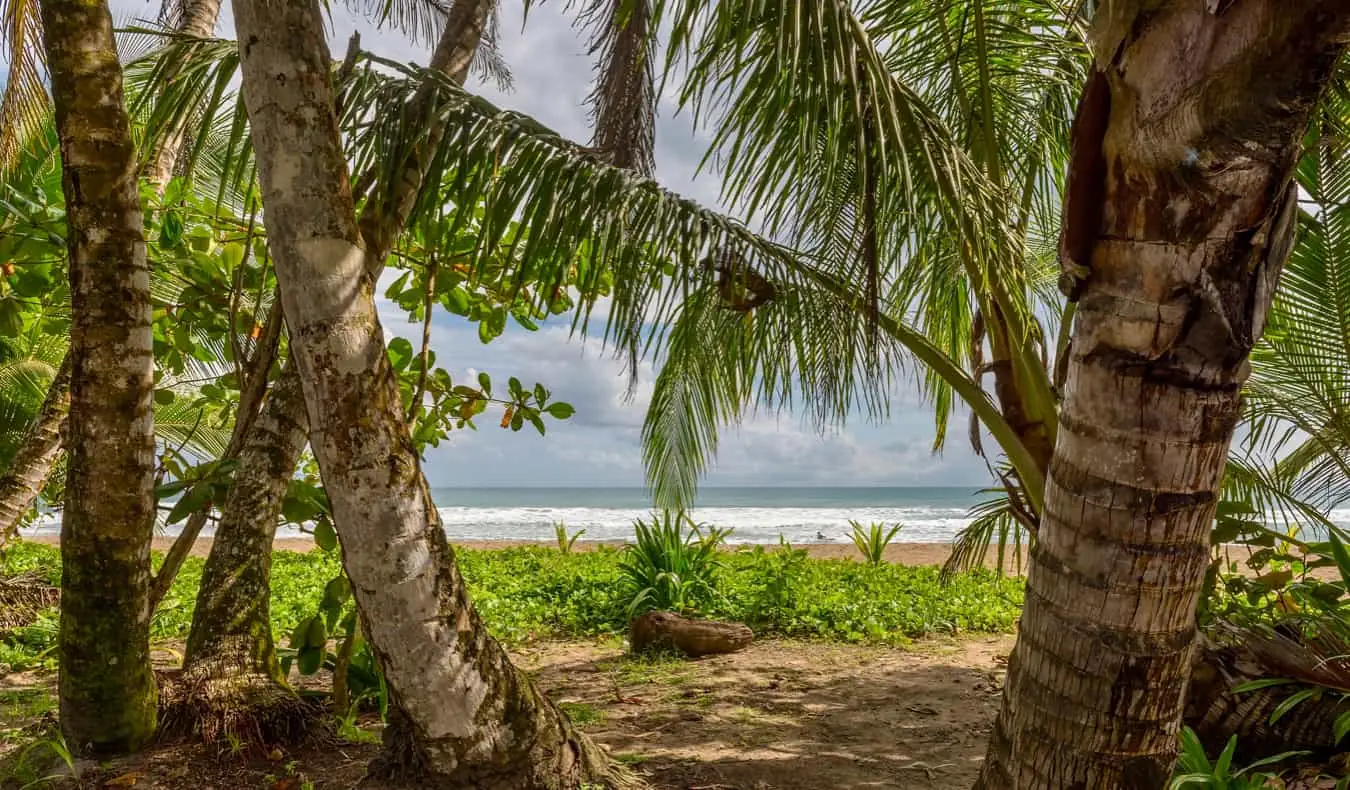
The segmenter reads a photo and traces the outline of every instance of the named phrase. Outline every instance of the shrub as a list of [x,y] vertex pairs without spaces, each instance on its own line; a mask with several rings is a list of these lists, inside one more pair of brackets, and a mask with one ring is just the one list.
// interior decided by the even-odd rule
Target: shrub
[[627,611],[630,618],[652,610],[666,610],[683,613],[707,603],[714,593],[714,577],[721,563],[718,557],[718,547],[732,531],[697,525],[683,513],[668,513],[654,514],[650,522],[640,519],[634,522],[636,542],[626,547],[619,565],[627,581],[629,600]]
[[875,521],[865,530],[860,522],[851,520],[852,531],[851,538],[867,563],[872,566],[878,566],[882,564],[886,548],[890,544],[897,533],[902,529],[902,525],[896,523],[887,531],[887,525]]

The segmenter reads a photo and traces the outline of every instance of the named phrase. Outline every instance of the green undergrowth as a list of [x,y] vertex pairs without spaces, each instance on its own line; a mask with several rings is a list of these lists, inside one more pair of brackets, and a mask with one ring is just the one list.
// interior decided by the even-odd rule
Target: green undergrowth
[[[1022,603],[1022,582],[983,571],[961,575],[943,586],[937,567],[871,566],[845,560],[810,559],[761,550],[725,551],[710,591],[697,602],[702,616],[746,622],[759,634],[859,643],[898,644],[927,635],[969,632],[1006,632],[1012,630]],[[456,553],[476,604],[494,636],[510,646],[547,638],[596,638],[625,632],[629,599],[620,570],[620,550],[603,547],[595,551],[564,553],[544,546],[485,551],[460,549]],[[317,594],[338,570],[337,560],[321,552],[303,553],[280,551],[273,553],[271,611],[279,645],[299,622],[313,614]],[[151,637],[160,641],[186,638],[204,560],[189,558],[154,618]],[[36,624],[0,638],[0,663],[14,670],[51,665],[56,619],[54,611],[45,612]],[[59,551],[51,546],[23,543],[9,547],[0,563],[0,575],[35,570],[53,584],[60,583]]]

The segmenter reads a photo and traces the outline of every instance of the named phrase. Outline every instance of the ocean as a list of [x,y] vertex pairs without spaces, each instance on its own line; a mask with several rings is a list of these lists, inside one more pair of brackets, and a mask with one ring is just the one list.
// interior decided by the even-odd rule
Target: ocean
[[[710,487],[702,489],[691,515],[696,521],[734,530],[728,539],[731,543],[776,543],[780,536],[795,544],[848,541],[850,520],[903,524],[896,542],[946,543],[969,523],[969,508],[987,495],[967,487],[878,487],[856,488],[794,487]],[[451,540],[555,540],[554,524],[563,523],[571,534],[585,529],[584,540],[625,540],[631,538],[633,521],[651,514],[647,491],[640,488],[502,488],[434,488],[432,492]],[[59,533],[59,519],[47,515],[23,532],[27,535]],[[1350,507],[1332,512],[1332,522],[1350,529]],[[297,536],[297,530],[282,528],[278,536]],[[175,528],[162,529],[162,534],[174,534]]]

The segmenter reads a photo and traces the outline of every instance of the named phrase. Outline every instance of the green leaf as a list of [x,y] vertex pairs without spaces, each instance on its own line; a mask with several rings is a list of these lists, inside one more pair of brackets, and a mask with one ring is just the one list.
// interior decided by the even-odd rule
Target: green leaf
[[1317,688],[1308,688],[1300,691],[1283,700],[1272,712],[1268,722],[1273,725],[1301,703],[1311,698],[1320,697],[1323,689]]
[[491,395],[491,380],[489,374],[481,371],[477,375],[479,385],[484,395],[490,397]]
[[399,337],[393,339],[389,344],[388,350],[391,364],[396,371],[407,371],[415,355],[411,342],[404,338]]
[[175,393],[170,389],[159,389],[155,391],[154,398],[156,404],[161,405],[170,405],[175,399]]
[[209,504],[212,496],[212,487],[203,483],[199,483],[194,486],[176,502],[166,518],[167,524],[176,524]]
[[1334,726],[1334,732],[1335,742],[1338,746],[1340,743],[1350,731],[1350,710],[1340,714],[1335,721]]
[[1340,537],[1336,528],[1332,528],[1329,532],[1329,542],[1338,570],[1347,589],[1350,589],[1350,555]]
[[466,316],[469,311],[469,304],[468,293],[461,287],[457,286],[447,294],[445,303],[447,308],[451,313],[462,316]]
[[544,423],[541,419],[537,410],[531,409],[525,411],[525,418],[534,426],[541,436],[544,436],[546,432],[546,427]]
[[330,520],[324,517],[320,517],[315,524],[314,534],[315,542],[322,550],[330,552],[337,548],[338,544],[338,538],[332,523]]
[[304,645],[307,647],[316,647],[321,648],[326,645],[328,634],[324,620],[318,616],[314,616],[309,619],[307,623],[304,638]]
[[7,296],[0,300],[0,335],[7,337],[17,337],[23,332],[23,307],[13,296]]
[[181,242],[184,226],[183,219],[180,213],[176,211],[169,211],[164,214],[159,240],[160,247],[173,248],[178,246]]
[[568,419],[575,414],[575,409],[570,403],[558,401],[550,404],[545,408],[545,412],[555,419],[564,420]]
[[324,602],[325,609],[332,606],[343,606],[351,599],[352,591],[350,583],[345,575],[339,575],[325,585]]
[[322,666],[326,650],[322,647],[305,647],[298,650],[296,662],[299,673],[306,676],[316,674]]

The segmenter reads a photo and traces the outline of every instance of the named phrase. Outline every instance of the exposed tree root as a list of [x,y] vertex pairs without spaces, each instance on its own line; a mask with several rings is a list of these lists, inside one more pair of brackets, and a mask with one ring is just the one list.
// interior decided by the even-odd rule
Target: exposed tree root
[[330,719],[318,701],[301,697],[265,675],[243,674],[224,676],[200,672],[161,673],[159,738],[163,740],[191,739],[210,744],[227,742],[257,749],[332,741],[335,737]]
[[450,775],[445,774],[446,760],[434,762],[416,743],[409,729],[411,725],[404,716],[391,706],[384,736],[384,750],[370,765],[366,786],[385,789],[400,788],[423,790],[603,790],[640,790],[647,785],[623,766],[611,761],[603,750],[571,725],[556,709],[549,711],[564,728],[558,739],[565,754],[538,742],[520,746],[517,758],[506,764],[494,764],[468,756],[458,761]]

